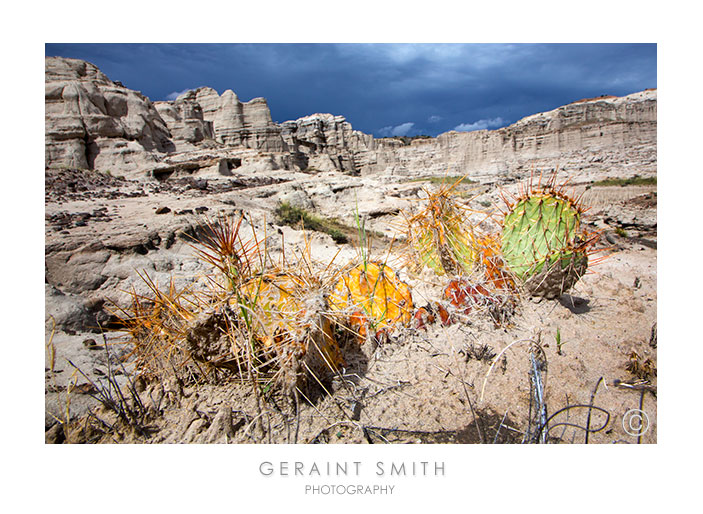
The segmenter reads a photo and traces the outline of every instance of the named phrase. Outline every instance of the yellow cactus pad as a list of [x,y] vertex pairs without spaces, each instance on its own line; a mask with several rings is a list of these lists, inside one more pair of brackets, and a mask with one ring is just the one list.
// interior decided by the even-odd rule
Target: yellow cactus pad
[[405,325],[409,324],[412,318],[413,310],[411,291],[409,286],[400,280],[392,269],[384,264],[372,262],[368,262],[355,267],[341,277],[329,297],[330,307],[335,310],[347,313],[350,317],[350,324],[356,328],[360,336],[365,337],[367,324],[374,328],[377,333],[398,323]]
[[479,258],[474,229],[467,216],[468,208],[460,203],[457,194],[454,190],[456,184],[442,186],[437,192],[427,191],[427,205],[415,215],[406,214],[406,233],[410,249],[410,263],[413,270],[418,273],[424,266],[430,267],[437,275],[471,273]]
[[240,294],[244,297],[238,301],[244,300],[253,313],[257,326],[257,337],[262,343],[265,349],[274,349],[281,355],[304,355],[312,350],[311,344],[318,348],[324,361],[333,369],[337,369],[345,364],[335,337],[331,320],[325,313],[327,307],[322,293],[302,278],[294,275],[282,274],[267,274],[247,282],[240,288]]

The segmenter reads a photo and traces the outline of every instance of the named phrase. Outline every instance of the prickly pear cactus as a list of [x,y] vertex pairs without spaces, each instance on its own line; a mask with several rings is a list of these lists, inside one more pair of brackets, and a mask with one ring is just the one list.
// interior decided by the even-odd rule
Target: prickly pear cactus
[[428,193],[428,203],[425,209],[407,220],[407,233],[416,272],[424,266],[430,267],[437,275],[470,273],[477,261],[477,250],[472,226],[468,221],[464,208],[458,204],[451,187],[444,187],[435,193]]
[[542,189],[532,188],[512,205],[503,222],[502,241],[502,252],[504,261],[512,272],[532,295],[548,298],[558,297],[574,285],[585,272],[588,266],[587,248],[590,244],[580,228],[581,210],[575,201],[555,188],[551,184]]
[[411,292],[408,285],[399,280],[393,269],[383,263],[367,262],[355,267],[341,277],[329,297],[330,307],[334,310],[348,314],[349,324],[363,342],[370,335],[377,335],[388,330],[398,323],[406,325],[412,320],[413,308]]
[[501,252],[501,238],[500,234],[494,233],[479,236],[476,239],[477,259],[479,270],[485,282],[491,289],[507,291],[514,291],[515,285],[512,274],[506,269],[506,265]]
[[240,288],[239,308],[243,302],[246,311],[250,313],[251,327],[264,352],[279,370],[279,378],[290,390],[306,381],[311,373],[320,379],[343,366],[344,362],[333,328],[333,321],[327,313],[329,309],[323,290],[304,278],[288,273],[268,273],[250,280]]

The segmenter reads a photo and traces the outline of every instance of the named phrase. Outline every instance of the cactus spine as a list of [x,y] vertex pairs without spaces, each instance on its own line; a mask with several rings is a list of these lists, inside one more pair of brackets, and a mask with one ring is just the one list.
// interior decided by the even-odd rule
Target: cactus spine
[[[308,379],[308,375],[313,374],[321,380],[345,364],[333,330],[334,321],[328,314],[327,300],[323,288],[306,277],[289,272],[271,272],[252,279],[240,287],[240,302],[244,299],[245,308],[251,312],[251,329],[260,345],[263,359],[269,359],[278,369],[278,379],[288,389],[293,389]],[[241,309],[241,303],[235,306]]]

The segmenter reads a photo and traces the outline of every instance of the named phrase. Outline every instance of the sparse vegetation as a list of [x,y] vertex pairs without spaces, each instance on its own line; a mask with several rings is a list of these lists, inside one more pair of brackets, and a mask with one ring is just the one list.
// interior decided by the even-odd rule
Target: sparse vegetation
[[310,230],[326,233],[331,236],[334,241],[339,244],[347,243],[349,241],[348,234],[355,230],[334,219],[324,218],[308,212],[301,208],[293,206],[287,202],[283,202],[276,208],[275,213],[281,223],[296,228],[303,228]]
[[473,359],[479,361],[490,362],[496,357],[496,353],[490,345],[486,344],[476,344],[472,342],[465,347],[460,353],[464,353],[466,361]]
[[[201,239],[193,243],[199,258],[214,267],[215,274],[207,276],[209,287],[201,291],[177,290],[172,283],[163,291],[145,274],[141,276],[150,291],[145,296],[132,291],[132,307],[121,311],[121,323],[130,335],[136,372],[146,380],[163,383],[174,378],[180,384],[216,383],[223,377],[233,378],[250,386],[258,407],[257,425],[261,426],[263,416],[269,415],[266,405],[283,397],[296,404],[301,396],[305,400],[317,386],[326,391],[326,384],[345,367],[346,359],[342,343],[344,333],[354,334],[358,342],[388,337],[396,326],[407,326],[412,318],[413,310],[410,288],[396,277],[394,270],[384,264],[354,261],[343,267],[334,264],[334,260],[323,264],[312,260],[309,243],[274,263],[266,248],[266,240],[244,239],[240,232],[242,215],[238,219],[226,218],[207,222],[203,227]],[[98,401],[114,412],[129,426],[144,428],[147,414],[130,384],[129,399],[110,383],[119,400],[104,387],[95,386]],[[288,209],[288,216],[305,215],[303,210]]]
[[657,177],[641,177],[637,174],[632,177],[628,178],[611,178],[593,182],[592,186],[619,186],[621,187],[635,185],[657,185]]
[[[90,412],[89,419],[96,422],[99,431],[105,433],[112,433],[126,430],[134,432],[144,437],[148,437],[149,431],[148,423],[151,412],[143,403],[131,374],[126,370],[121,360],[115,359],[110,355],[109,345],[103,333],[104,347],[106,354],[107,371],[102,379],[94,381],[80,368],[68,359],[68,363],[91,385],[89,395],[99,402],[105,409],[116,417],[112,422],[99,418],[94,412]],[[118,380],[118,374],[125,377],[127,383],[121,387]],[[113,359],[118,363],[118,369],[112,364]]]
[[[275,258],[267,252],[268,235],[258,234],[247,213],[204,221],[190,236],[198,259],[214,268],[196,284],[177,285],[173,279],[161,287],[144,270],[140,289],[132,288],[130,305],[118,316],[130,339],[135,378],[121,365],[112,367],[107,353],[108,371],[95,380],[68,361],[91,387],[86,393],[102,404],[101,410],[88,413],[94,431],[117,442],[148,439],[158,432],[164,409],[180,409],[179,398],[203,385],[237,387],[237,395],[246,393],[248,405],[224,404],[229,425],[215,423],[220,413],[200,406],[198,412],[206,412],[189,435],[173,436],[192,441],[197,428],[199,440],[214,441],[223,432],[226,441],[298,441],[303,400],[328,423],[305,437],[310,442],[331,442],[328,438],[348,439],[350,426],[370,441],[372,430],[396,430],[371,425],[362,410],[373,398],[411,385],[395,369],[392,380],[377,374],[371,388],[365,385],[368,362],[385,352],[390,356],[409,336],[420,342],[419,351],[428,352],[446,381],[455,376],[463,390],[481,442],[489,442],[486,425],[479,427],[480,412],[473,407],[476,373],[485,371],[481,401],[491,372],[495,381],[515,380],[515,367],[526,363],[517,355],[509,371],[506,350],[518,344],[529,343],[530,408],[527,429],[497,413],[494,443],[502,430],[522,435],[522,442],[558,442],[566,439],[549,431],[566,425],[590,434],[604,430],[611,414],[596,405],[570,403],[547,417],[545,394],[546,358],[540,339],[518,339],[505,346],[506,337],[460,339],[463,362],[456,367],[455,347],[438,340],[445,327],[459,323],[458,335],[471,324],[490,333],[486,320],[508,333],[520,312],[524,282],[552,262],[589,249],[578,245],[580,206],[550,180],[544,185],[529,184],[508,206],[501,233],[494,223],[473,224],[456,184],[472,182],[464,177],[428,177],[423,180],[443,185],[429,190],[420,210],[402,211],[408,224],[404,255],[391,256],[391,245],[384,260],[373,257],[366,227],[367,218],[355,211],[356,229],[284,202],[274,210],[279,222],[305,231],[302,250],[298,241]],[[343,267],[332,261],[316,262],[308,231],[326,232],[337,242],[353,241],[359,255]],[[625,369],[637,378],[656,378],[655,362],[632,353]],[[422,308],[413,303],[413,288],[418,275],[435,282],[420,294],[427,304]],[[506,242],[532,250],[517,252],[527,262],[505,260]],[[565,280],[560,274],[557,297],[581,277],[581,271]],[[552,325],[557,355],[562,355],[564,341],[559,327]],[[605,421],[592,428],[590,410],[605,416]],[[49,343],[47,369],[54,370],[55,350]],[[419,269],[387,264],[403,257]],[[589,409],[589,420],[570,419],[582,408]],[[537,245],[554,233],[545,251],[539,254]],[[236,436],[231,417],[237,415],[241,430]],[[514,225],[529,229],[520,234],[509,232]],[[561,206],[569,200],[573,212]],[[542,194],[541,203],[532,198]],[[514,272],[526,268],[522,276]]]
[[561,338],[561,334],[558,326],[556,332],[555,336],[555,340],[557,347],[557,353],[558,355],[562,355],[562,348],[565,343]]
[[475,184],[476,182],[472,180],[465,176],[457,176],[454,175],[450,176],[429,176],[412,178],[407,182],[428,182],[433,185],[446,184],[453,184],[458,182],[457,186],[458,185],[464,185]]
[[629,355],[629,360],[625,369],[635,377],[642,380],[649,380],[657,376],[657,369],[655,364],[650,357],[643,359],[636,351],[632,351]]

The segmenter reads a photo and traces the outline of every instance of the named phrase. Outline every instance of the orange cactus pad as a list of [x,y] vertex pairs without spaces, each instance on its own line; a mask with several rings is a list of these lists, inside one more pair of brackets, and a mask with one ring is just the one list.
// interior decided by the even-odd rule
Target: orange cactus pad
[[501,290],[515,290],[515,283],[502,258],[500,236],[497,234],[487,234],[478,238],[476,246],[479,256],[479,260],[485,280],[494,287]]
[[399,279],[394,271],[388,265],[372,262],[367,263],[356,266],[340,278],[329,297],[330,307],[334,310],[350,313],[350,323],[354,326],[358,325],[357,332],[364,337],[366,333],[366,324],[373,326],[377,332],[390,327],[398,323],[408,325],[412,319],[413,311],[413,305],[410,287]]
[[429,305],[426,307],[420,307],[416,312],[414,316],[415,321],[414,324],[415,328],[420,329],[426,329],[428,324],[429,325],[435,322],[435,317]]

